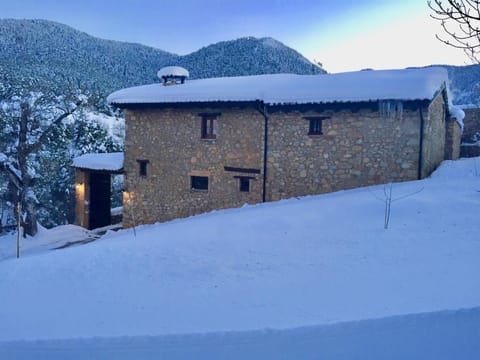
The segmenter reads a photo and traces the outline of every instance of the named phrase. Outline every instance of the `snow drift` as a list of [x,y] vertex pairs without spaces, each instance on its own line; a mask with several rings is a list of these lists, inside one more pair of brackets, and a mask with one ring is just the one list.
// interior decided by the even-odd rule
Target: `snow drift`
[[480,252],[478,213],[480,206],[480,158],[445,162],[429,179],[394,184],[392,212],[389,229],[383,229],[384,203],[380,202],[384,186],[372,187],[220,211],[165,223],[138,227],[135,235],[132,229],[106,235],[95,242],[61,250],[32,253],[19,260],[7,256],[0,261],[0,358],[60,358],[69,350],[68,358],[100,358],[137,359],[160,358],[179,359],[204,358],[283,358],[376,359],[475,358],[479,354]]

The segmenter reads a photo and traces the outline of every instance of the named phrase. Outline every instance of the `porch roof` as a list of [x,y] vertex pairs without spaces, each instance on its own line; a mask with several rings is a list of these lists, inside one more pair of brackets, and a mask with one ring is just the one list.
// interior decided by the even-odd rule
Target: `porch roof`
[[116,152],[114,153],[90,153],[82,155],[73,159],[73,167],[82,169],[98,171],[103,171],[114,172],[118,173],[123,171],[124,156],[124,152]]

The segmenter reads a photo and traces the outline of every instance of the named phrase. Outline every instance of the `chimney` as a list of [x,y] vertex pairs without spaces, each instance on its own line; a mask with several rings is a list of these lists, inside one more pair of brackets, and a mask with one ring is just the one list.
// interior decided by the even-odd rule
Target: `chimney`
[[168,66],[163,68],[158,71],[157,76],[161,79],[164,86],[171,85],[182,84],[186,81],[184,80],[189,77],[189,72],[185,68],[177,66]]

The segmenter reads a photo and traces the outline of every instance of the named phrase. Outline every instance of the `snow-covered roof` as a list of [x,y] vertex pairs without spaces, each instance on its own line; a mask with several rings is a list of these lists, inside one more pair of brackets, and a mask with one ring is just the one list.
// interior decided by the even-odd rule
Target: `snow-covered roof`
[[73,167],[92,170],[119,171],[123,169],[124,156],[123,152],[118,152],[114,153],[91,153],[82,155],[73,159]]
[[177,66],[168,66],[161,69],[156,73],[159,78],[171,76],[185,77],[189,77],[189,72],[185,68]]
[[363,71],[333,74],[310,75],[279,74],[190,80],[181,85],[168,87],[157,84],[146,85],[119,90],[111,94],[107,99],[110,104],[118,105],[167,103],[263,101],[267,104],[295,104],[374,101],[379,100],[431,100],[439,89],[448,83],[448,75],[446,69],[439,67],[430,68],[395,70]]
[[463,133],[464,127],[464,123],[463,121],[465,117],[465,113],[461,107],[457,106],[450,105],[449,108],[450,115],[456,120],[460,127]]

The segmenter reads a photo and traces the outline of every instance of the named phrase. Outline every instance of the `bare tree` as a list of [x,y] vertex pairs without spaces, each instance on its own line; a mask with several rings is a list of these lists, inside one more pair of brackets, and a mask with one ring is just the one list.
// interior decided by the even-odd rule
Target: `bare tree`
[[384,203],[384,229],[388,229],[389,225],[391,211],[391,207],[392,203],[401,200],[415,195],[423,191],[423,187],[413,192],[406,194],[400,196],[395,198],[393,196],[393,183],[387,183],[389,184],[384,184],[383,189],[383,196],[379,196],[370,189],[371,194],[378,200]]
[[81,96],[75,96],[69,99],[59,96],[52,98],[47,97],[41,93],[32,93],[13,95],[6,101],[0,104],[0,122],[3,126],[4,136],[0,144],[0,170],[8,174],[9,184],[9,191],[13,196],[13,203],[21,203],[22,213],[22,218],[24,233],[33,236],[37,231],[37,214],[38,202],[32,188],[36,177],[35,170],[36,158],[56,127],[60,127],[64,120],[76,111],[78,107],[85,99]]
[[428,5],[433,12],[430,17],[440,21],[446,36],[444,37],[436,35],[437,39],[450,46],[463,50],[472,62],[480,63],[480,0],[449,0],[445,1],[437,0],[432,1],[427,1]]

